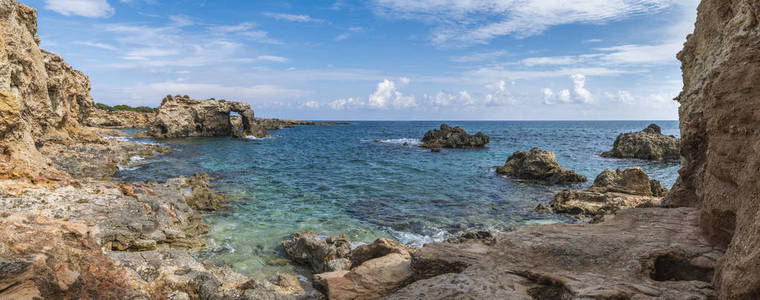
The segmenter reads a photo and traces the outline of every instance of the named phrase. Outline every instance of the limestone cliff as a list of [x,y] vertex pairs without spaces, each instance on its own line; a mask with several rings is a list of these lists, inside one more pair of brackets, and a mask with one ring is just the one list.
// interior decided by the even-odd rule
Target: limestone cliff
[[705,236],[714,244],[727,248],[725,255],[719,262],[714,279],[715,287],[722,299],[760,298],[760,203],[760,0],[703,0],[699,7],[695,30],[678,56],[682,63],[684,87],[677,99],[681,104],[680,111],[682,168],[679,179],[667,200],[673,206],[694,206],[700,208],[700,226]]
[[[187,96],[167,96],[163,100],[148,133],[153,137],[168,138],[199,136],[247,136],[264,137],[269,135],[255,120],[254,112],[247,103],[231,101],[210,99],[206,100],[197,100],[191,99]],[[231,112],[239,113],[241,121],[238,128],[232,121]]]
[[11,177],[22,176],[33,176],[56,173],[49,160],[39,153],[38,148],[47,143],[68,143],[74,141],[99,141],[98,137],[81,127],[80,123],[85,119],[93,104],[90,94],[90,83],[87,76],[66,64],[60,56],[46,51],[39,48],[39,38],[36,33],[37,29],[36,10],[12,0],[0,0],[0,174]]

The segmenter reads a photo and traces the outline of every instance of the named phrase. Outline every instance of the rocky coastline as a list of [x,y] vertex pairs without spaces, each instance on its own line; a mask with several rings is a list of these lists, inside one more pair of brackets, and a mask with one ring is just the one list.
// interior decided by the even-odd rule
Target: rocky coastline
[[[0,0],[0,64],[24,66],[15,75],[0,74],[0,236],[0,299],[71,298],[134,299],[512,299],[754,299],[760,296],[760,234],[757,170],[760,165],[757,118],[760,57],[757,11],[760,7],[756,1],[702,0],[695,29],[678,58],[683,62],[684,89],[679,98],[682,139],[675,155],[669,138],[664,148],[623,152],[623,141],[662,133],[652,126],[641,132],[619,137],[611,154],[603,156],[654,159],[680,157],[683,163],[678,181],[670,192],[637,168],[603,171],[586,191],[567,190],[558,194],[550,205],[554,211],[593,219],[595,224],[556,224],[524,227],[495,236],[487,232],[467,233],[451,241],[430,243],[416,249],[386,238],[353,248],[345,236],[321,238],[314,232],[298,232],[282,243],[283,250],[294,262],[306,265],[315,273],[309,282],[284,273],[271,281],[252,280],[231,269],[199,260],[191,254],[205,245],[203,234],[209,230],[200,214],[224,209],[226,198],[212,189],[213,179],[205,174],[170,179],[165,182],[115,182],[110,179],[118,169],[140,161],[132,158],[162,155],[171,149],[115,138],[119,131],[91,128],[86,123],[110,128],[111,121],[87,123],[95,118],[108,119],[94,112],[88,77],[65,63],[60,56],[40,49],[35,10],[13,0]],[[322,125],[326,123],[255,119],[253,110],[245,103],[168,96],[148,126],[150,136],[161,138],[195,136],[267,136],[267,131],[295,125]],[[553,184],[583,182],[586,178],[560,167],[553,153],[535,149],[513,155],[498,173]],[[437,148],[485,147],[490,138],[480,133],[473,135],[445,125],[425,135],[423,147]],[[141,125],[136,117],[125,117],[124,127]],[[240,112],[239,124],[230,113]]]

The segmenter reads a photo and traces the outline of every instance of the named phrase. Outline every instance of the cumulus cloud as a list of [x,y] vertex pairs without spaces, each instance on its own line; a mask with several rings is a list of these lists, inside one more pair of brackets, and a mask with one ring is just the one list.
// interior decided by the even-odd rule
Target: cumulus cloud
[[594,99],[593,94],[585,88],[586,77],[581,74],[574,74],[569,77],[573,83],[573,88],[572,92],[568,89],[564,89],[555,94],[551,88],[544,88],[542,92],[544,100],[544,104],[551,105],[553,104],[574,103],[588,104],[593,103]]
[[[396,82],[386,79],[379,83],[378,84],[376,90],[369,97],[368,105],[377,108],[387,108],[391,106],[395,108],[405,108],[418,106],[413,96],[406,96],[397,89]],[[409,78],[402,77],[399,81],[401,85],[405,85],[409,83]]]
[[332,101],[328,105],[331,109],[336,110],[354,109],[366,106],[364,102],[357,98],[349,97],[351,98],[343,98]]
[[47,9],[52,10],[66,16],[74,15],[92,18],[98,18],[109,17],[114,14],[114,8],[105,0],[44,0],[46,10]]
[[320,103],[319,103],[315,101],[308,101],[302,104],[304,105],[301,106],[312,109],[317,109],[321,107]]

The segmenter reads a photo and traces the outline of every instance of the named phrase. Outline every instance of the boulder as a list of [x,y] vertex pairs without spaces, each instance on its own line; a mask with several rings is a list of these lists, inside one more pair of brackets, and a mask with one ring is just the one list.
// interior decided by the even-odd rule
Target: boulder
[[360,246],[351,251],[350,256],[350,261],[354,267],[358,266],[368,260],[384,256],[393,253],[404,254],[408,254],[414,250],[399,242],[385,238],[379,238],[372,243]]
[[[163,100],[161,105],[158,109],[155,120],[151,125],[148,134],[153,137],[168,138],[199,136],[230,136],[243,137],[247,136],[262,137],[268,136],[266,130],[254,121],[254,113],[249,104],[242,102],[210,99],[206,100],[195,100],[185,96],[167,96]],[[235,126],[231,118],[232,111],[240,114],[240,127]]]
[[409,254],[396,253],[392,253],[387,255],[371,259],[366,261],[357,267],[349,271],[344,270],[340,271],[318,274],[314,276],[314,281],[317,287],[322,289],[329,299],[337,300],[360,299],[379,299],[394,292],[412,282],[413,278],[410,264],[411,260]]
[[680,103],[681,157],[682,166],[679,178],[666,199],[669,206],[690,206],[700,209],[700,225],[702,235],[717,247],[726,248],[726,254],[719,262],[714,279],[715,287],[721,299],[760,299],[760,200],[760,114],[760,46],[760,35],[758,16],[760,5],[757,0],[701,0],[694,32],[689,37],[678,57],[682,64],[684,87],[676,100]]
[[412,255],[411,267],[416,281],[383,299],[713,299],[716,295],[710,283],[716,261],[722,254],[721,250],[712,247],[699,237],[699,211],[693,208],[664,209],[660,208],[629,209],[607,218],[601,224],[556,224],[525,227],[499,235],[492,246],[472,240],[462,244],[440,243],[428,243]]
[[529,151],[525,152],[516,151],[508,158],[505,165],[497,168],[497,173],[514,178],[536,181],[547,184],[564,184],[582,182],[587,181],[586,177],[579,175],[573,171],[562,168],[557,161],[556,156],[553,152],[542,150],[538,148],[534,148]]
[[453,128],[446,124],[442,124],[439,129],[434,129],[426,132],[422,140],[422,147],[434,149],[439,148],[480,148],[489,143],[489,137],[479,132],[474,135],[469,134],[458,126]]
[[351,251],[350,242],[345,236],[332,236],[325,239],[318,238],[316,232],[310,231],[302,231],[295,234],[289,239],[282,242],[282,245],[287,255],[296,262],[302,264],[310,266],[315,273],[335,271],[340,271],[340,269],[332,269],[331,267],[339,267],[341,268],[350,267],[350,264],[342,263],[343,261],[332,262],[336,260],[348,258]]
[[651,124],[640,132],[624,133],[619,135],[615,141],[612,150],[602,153],[601,157],[628,158],[633,158],[653,160],[674,159],[678,159],[680,154],[680,143],[678,139],[673,136],[666,136],[661,133],[661,128],[655,124]]
[[584,191],[566,190],[557,194],[550,204],[555,213],[568,214],[583,218],[588,217],[592,218],[615,212],[620,209],[639,207],[661,206],[662,198],[667,191],[657,180],[650,180],[647,174],[640,168],[636,167],[624,170],[606,170],[599,174],[591,187]]

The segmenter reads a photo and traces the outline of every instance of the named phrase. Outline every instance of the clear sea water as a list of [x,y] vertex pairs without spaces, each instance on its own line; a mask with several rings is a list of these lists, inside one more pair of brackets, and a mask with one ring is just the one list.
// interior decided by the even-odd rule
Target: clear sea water
[[[204,216],[212,228],[208,236],[212,249],[197,254],[221,264],[229,264],[248,276],[268,277],[278,273],[295,271],[293,266],[284,263],[279,243],[292,233],[302,230],[313,230],[325,235],[346,234],[352,241],[369,242],[379,237],[389,237],[417,247],[431,241],[439,241],[463,231],[487,230],[503,232],[527,225],[557,222],[576,222],[569,218],[557,215],[537,215],[531,212],[539,203],[548,203],[556,192],[568,188],[585,189],[602,170],[640,166],[652,177],[671,187],[677,177],[679,162],[653,162],[640,160],[603,158],[598,154],[609,149],[619,133],[641,130],[651,123],[660,124],[665,134],[679,136],[678,121],[456,121],[444,122],[472,133],[480,131],[490,136],[492,142],[484,149],[446,150],[436,154],[417,146],[425,132],[441,125],[441,121],[385,122],[361,121],[347,125],[307,126],[271,131],[272,138],[245,140],[221,137],[172,139],[153,141],[172,147],[172,154],[148,160],[138,167],[122,170],[118,177],[123,180],[163,180],[181,175],[189,176],[196,172],[206,172],[218,178],[214,186],[232,200],[228,208],[221,212]],[[515,151],[527,150],[535,146],[555,152],[561,165],[588,177],[588,183],[566,186],[544,186],[499,177],[494,171]]]

